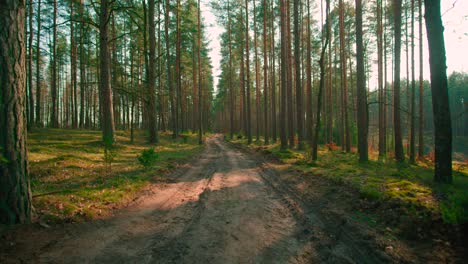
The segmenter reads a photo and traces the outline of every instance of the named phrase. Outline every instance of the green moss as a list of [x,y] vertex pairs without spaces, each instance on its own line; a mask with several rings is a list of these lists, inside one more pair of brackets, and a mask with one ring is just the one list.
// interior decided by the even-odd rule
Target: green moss
[[[358,162],[357,153],[344,154],[337,151],[330,151],[325,148],[319,148],[318,161],[312,163],[308,163],[308,152],[293,150],[280,151],[279,143],[262,147],[264,152],[270,152],[283,162],[296,169],[325,177],[336,182],[346,184],[358,190],[361,197],[370,200],[394,199],[407,209],[410,214],[429,215],[418,211],[422,210],[436,214],[441,214],[444,221],[448,223],[459,224],[468,222],[468,169],[466,165],[454,164],[454,185],[435,184],[433,180],[433,164],[420,162],[416,165],[410,165],[406,163],[398,163],[391,160],[377,160],[378,156],[371,156],[370,161],[362,164]],[[236,143],[243,143],[241,140]]]
[[87,219],[108,214],[113,208],[132,200],[135,195],[152,181],[160,179],[165,171],[160,168],[175,167],[175,163],[188,159],[202,150],[203,146],[199,146],[196,135],[187,135],[187,139],[180,142],[172,141],[170,133],[162,133],[160,137],[160,144],[155,147],[159,157],[151,169],[143,169],[136,159],[143,150],[148,148],[144,135],[144,131],[135,131],[135,144],[130,144],[129,133],[120,131],[116,132],[116,142],[112,150],[116,153],[112,161],[112,169],[109,174],[104,161],[104,146],[101,142],[101,133],[97,131],[52,129],[36,129],[28,134],[30,170],[34,204],[41,217],[53,221],[68,219],[76,220]]

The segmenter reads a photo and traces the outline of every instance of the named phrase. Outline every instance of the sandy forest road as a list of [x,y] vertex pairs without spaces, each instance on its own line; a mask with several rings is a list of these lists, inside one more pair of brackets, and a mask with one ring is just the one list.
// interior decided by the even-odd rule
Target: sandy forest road
[[276,180],[275,171],[264,166],[252,156],[224,142],[221,135],[208,138],[206,149],[197,160],[171,174],[172,182],[156,184],[152,190],[152,194],[143,196],[137,205],[124,210],[111,219],[66,226],[59,232],[51,233],[47,241],[28,258],[27,254],[19,257],[26,262],[33,260],[43,263],[325,263],[374,263],[389,262],[388,258],[382,253],[362,245],[350,235],[333,225],[329,225],[313,212],[313,208],[307,208],[291,193]]

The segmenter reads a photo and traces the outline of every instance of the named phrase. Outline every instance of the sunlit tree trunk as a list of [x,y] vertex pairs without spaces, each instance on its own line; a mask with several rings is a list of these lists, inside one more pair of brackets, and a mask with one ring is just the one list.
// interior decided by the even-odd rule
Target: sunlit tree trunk
[[356,8],[356,48],[357,52],[356,56],[357,64],[357,101],[358,99],[357,108],[358,136],[358,143],[359,161],[364,162],[368,161],[368,120],[367,99],[366,82],[365,78],[364,59],[363,32],[362,9],[362,0],[355,0]]
[[404,157],[402,141],[401,124],[401,120],[400,115],[401,111],[400,96],[400,79],[401,45],[401,8],[402,4],[401,0],[394,0],[393,4],[394,18],[394,33],[395,35],[394,52],[395,59],[394,60],[394,112],[393,116],[394,120],[393,125],[394,133],[395,155],[395,159],[399,162],[404,162]]

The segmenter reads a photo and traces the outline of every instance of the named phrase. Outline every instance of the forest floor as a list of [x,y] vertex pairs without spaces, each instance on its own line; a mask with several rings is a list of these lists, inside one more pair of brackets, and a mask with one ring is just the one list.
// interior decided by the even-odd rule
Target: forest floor
[[0,244],[0,263],[250,263],[419,263],[462,262],[464,251],[450,241],[442,240],[413,243],[395,236],[390,228],[382,230],[368,214],[356,209],[370,205],[354,189],[344,184],[340,184],[325,177],[304,177],[303,173],[287,164],[269,159],[264,159],[264,155],[224,141],[222,136],[217,135],[207,138],[204,150],[171,173],[155,180],[141,192],[139,197],[125,208],[117,210],[114,214],[100,219],[78,223],[64,223],[47,226],[37,224],[15,228],[3,234]]

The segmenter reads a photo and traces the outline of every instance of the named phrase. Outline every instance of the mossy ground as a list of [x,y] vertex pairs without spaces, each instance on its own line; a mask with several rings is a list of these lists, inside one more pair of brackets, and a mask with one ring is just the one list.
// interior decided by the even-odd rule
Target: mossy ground
[[[466,162],[453,162],[454,171],[453,175],[454,181],[452,185],[433,183],[433,164],[427,160],[421,160],[413,165],[406,163],[397,163],[390,159],[378,160],[377,153],[371,153],[369,162],[362,164],[358,162],[358,157],[356,153],[345,153],[337,148],[333,150],[323,147],[319,149],[317,162],[309,162],[310,155],[308,150],[304,151],[292,150],[281,151],[278,143],[265,146],[259,143],[255,143],[249,146],[255,150],[274,157],[296,169],[304,172],[308,175],[319,175],[336,182],[344,183],[358,190],[361,198],[376,201],[391,200],[405,207],[409,213],[413,213],[420,217],[426,215],[425,211],[440,215],[446,224],[466,224],[468,220],[468,167]],[[237,137],[230,142],[246,145],[246,140]]]
[[[87,220],[110,215],[113,209],[121,207],[134,199],[136,194],[152,182],[163,181],[166,174],[179,163],[184,161],[201,151],[202,147],[197,144],[197,134],[187,134],[187,139],[182,138],[174,140],[169,133],[160,133],[160,144],[152,146],[147,144],[147,138],[144,131],[135,131],[135,143],[130,143],[130,132],[118,131],[116,135],[116,142],[112,152],[112,162],[105,162],[103,145],[100,131],[54,129],[34,129],[28,134],[29,164],[34,207],[37,215],[42,221],[52,222],[59,221],[74,221]],[[142,151],[154,147],[158,155],[155,165],[150,168],[146,168],[139,164],[138,157]]]

